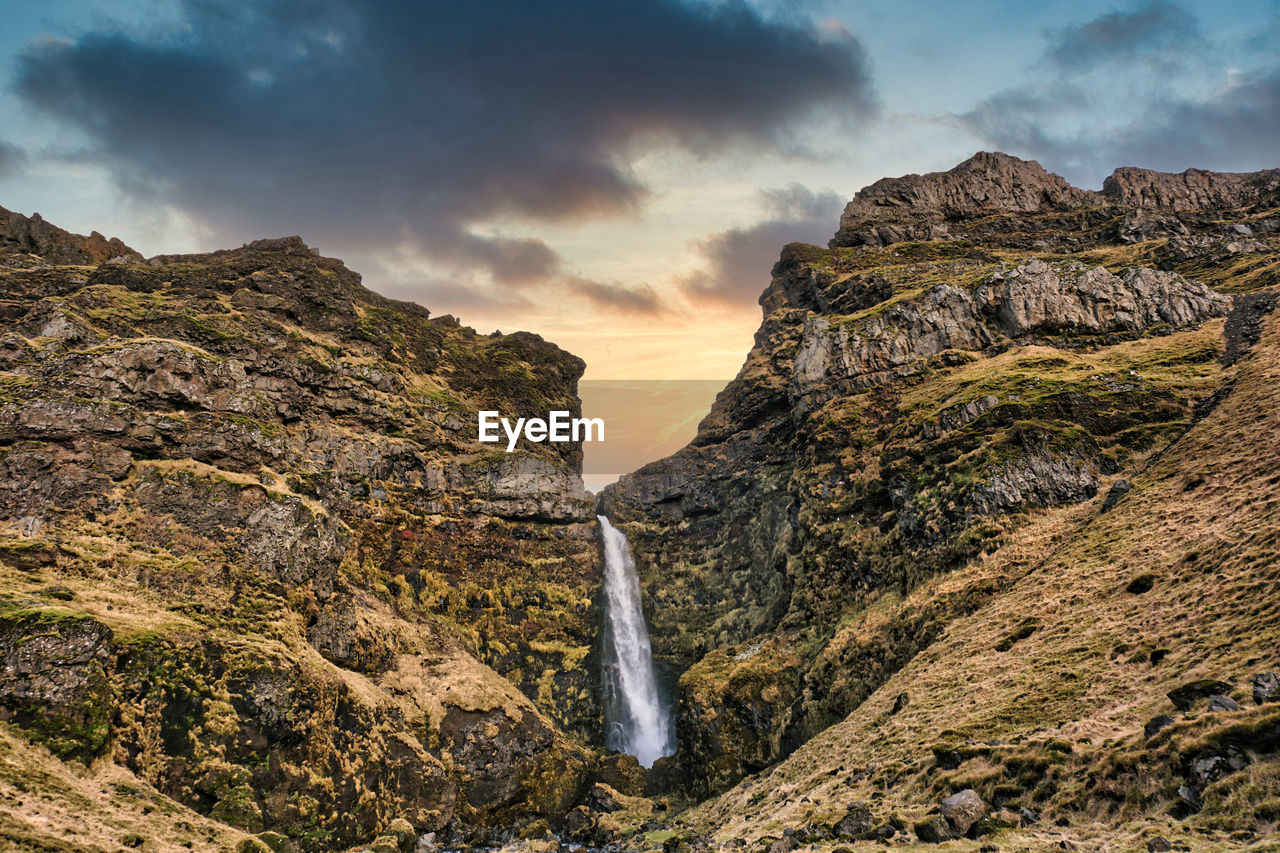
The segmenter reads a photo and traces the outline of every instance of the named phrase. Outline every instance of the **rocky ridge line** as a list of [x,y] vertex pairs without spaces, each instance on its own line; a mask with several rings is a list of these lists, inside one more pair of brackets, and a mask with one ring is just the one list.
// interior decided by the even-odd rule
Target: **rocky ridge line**
[[1250,173],[1220,173],[1191,169],[1178,175],[1131,167],[1116,169],[1099,192],[1077,189],[1061,177],[1044,169],[1039,163],[996,152],[980,152],[949,171],[882,179],[859,191],[845,207],[832,246],[881,246],[905,240],[946,239],[964,233],[963,225],[987,217],[1063,213],[1080,208],[1110,206],[1145,212],[1225,210],[1280,203],[1280,168]]
[[92,265],[115,258],[128,257],[140,259],[141,255],[117,238],[107,238],[95,230],[88,237],[72,233],[46,222],[37,212],[28,217],[0,206],[0,255],[12,255],[27,254],[36,256],[47,263],[85,265]]

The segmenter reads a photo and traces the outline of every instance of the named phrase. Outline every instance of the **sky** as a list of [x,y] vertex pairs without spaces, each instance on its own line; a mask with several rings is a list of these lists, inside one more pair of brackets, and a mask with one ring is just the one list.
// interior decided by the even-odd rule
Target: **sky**
[[530,329],[583,357],[592,380],[724,380],[737,373],[760,320],[757,301],[781,246],[795,240],[826,245],[850,196],[879,177],[947,169],[981,149],[1032,158],[1081,187],[1094,188],[1118,165],[1245,171],[1280,166],[1280,0],[1213,2],[946,2],[930,0],[620,0],[427,2],[423,0],[48,0],[9,8],[0,35],[0,204],[79,232],[115,235],[146,255],[227,248],[258,238],[296,234],[362,273],[369,288],[455,316],[480,331]]

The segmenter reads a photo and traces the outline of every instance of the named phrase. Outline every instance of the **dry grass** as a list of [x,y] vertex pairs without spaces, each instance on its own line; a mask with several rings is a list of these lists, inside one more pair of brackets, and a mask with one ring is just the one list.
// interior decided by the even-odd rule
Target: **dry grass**
[[[1070,747],[1069,764],[1084,774],[1105,743],[1132,742],[1150,716],[1173,711],[1165,691],[1195,678],[1222,678],[1242,688],[1251,672],[1280,669],[1280,493],[1280,444],[1280,325],[1273,321],[1251,357],[1240,363],[1235,392],[1135,478],[1133,491],[1110,512],[1100,513],[1101,497],[1081,507],[1050,512],[1017,532],[995,555],[913,591],[907,600],[924,603],[949,589],[994,575],[1007,589],[970,618],[959,621],[842,722],[813,739],[782,764],[693,811],[688,821],[723,838],[756,839],[830,816],[855,799],[870,802],[876,811],[918,820],[941,796],[1000,769],[980,760],[966,762],[958,774],[939,776],[930,746],[999,740],[1014,747],[1042,748],[1051,736]],[[1059,813],[1073,821],[1070,829],[1015,833],[1018,849],[1050,849],[1062,836],[1095,850],[1135,850],[1152,826],[1203,850],[1244,849],[1244,837],[1168,817],[1161,801],[1138,804],[1119,828],[1105,807],[1088,807],[1083,780],[1062,773],[1045,799],[1046,825]],[[1001,638],[1018,635],[1030,617],[1038,621],[1036,629],[1001,652],[994,649]],[[1133,577],[1150,573],[1155,588],[1142,595],[1125,592]],[[896,716],[888,713],[895,697],[906,691],[911,703]],[[1251,771],[1274,781],[1274,755]],[[1144,341],[1124,345],[1131,356],[1154,344]],[[1255,823],[1248,813],[1237,815],[1236,829]],[[1168,649],[1159,664],[1151,664],[1150,651]],[[866,628],[864,620],[845,627],[852,634]]]
[[0,850],[81,853],[135,849],[150,853],[231,850],[244,834],[177,804],[122,767],[104,759],[87,768],[63,762],[42,747],[33,744],[6,724],[0,724]]

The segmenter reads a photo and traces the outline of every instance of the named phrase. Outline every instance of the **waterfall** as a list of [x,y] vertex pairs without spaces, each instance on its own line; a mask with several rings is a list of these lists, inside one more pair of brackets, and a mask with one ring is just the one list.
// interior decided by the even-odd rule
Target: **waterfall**
[[638,576],[626,536],[611,525],[606,516],[598,516],[603,538],[605,561],[605,625],[602,656],[606,722],[606,745],[611,749],[635,755],[642,767],[650,767],[658,758],[675,753],[675,741],[670,712],[660,698],[652,657],[650,641],[643,614]]

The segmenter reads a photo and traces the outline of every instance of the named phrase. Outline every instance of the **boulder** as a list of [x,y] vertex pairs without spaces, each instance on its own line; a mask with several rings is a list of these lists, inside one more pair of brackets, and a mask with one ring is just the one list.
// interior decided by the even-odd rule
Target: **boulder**
[[1188,809],[1194,811],[1198,811],[1200,807],[1200,790],[1198,787],[1189,785],[1178,786],[1177,793],[1180,803]]
[[621,794],[629,796],[643,796],[645,792],[646,772],[639,764],[635,756],[624,753],[612,753],[601,758],[596,776],[597,780]]
[[1190,776],[1199,788],[1203,788],[1230,772],[1231,768],[1226,758],[1216,755],[1210,755],[1195,759],[1190,764]]
[[1103,509],[1105,511],[1112,509],[1119,501],[1124,496],[1132,489],[1132,484],[1126,479],[1118,479],[1113,484],[1104,500]]
[[272,849],[263,841],[256,837],[250,836],[242,839],[238,842],[235,848],[235,853],[272,853]]
[[941,843],[958,837],[953,831],[949,823],[942,816],[937,815],[915,824],[914,831],[918,839],[927,843]]
[[1254,702],[1259,705],[1269,702],[1280,701],[1280,680],[1274,672],[1254,674],[1252,681],[1252,693]]
[[1200,701],[1214,695],[1223,695],[1231,691],[1232,685],[1224,681],[1208,679],[1198,679],[1184,684],[1168,692],[1167,696],[1180,711],[1189,712]]
[[399,853],[410,853],[417,845],[417,834],[413,826],[406,819],[398,818],[391,822],[383,836],[395,839]]
[[1208,709],[1210,712],[1231,711],[1237,711],[1240,709],[1238,703],[1227,695],[1213,695],[1209,697]]
[[298,846],[287,836],[275,831],[266,831],[258,834],[257,838],[273,851],[273,853],[300,853]]
[[787,853],[798,848],[800,844],[794,829],[789,828],[784,830],[783,837],[773,842],[769,848],[769,853]]
[[596,827],[597,817],[587,806],[577,806],[568,813],[564,820],[564,830],[569,837],[575,840],[587,843],[592,841]]
[[853,803],[847,808],[845,815],[831,827],[831,832],[835,837],[843,839],[858,839],[867,837],[873,828],[873,817],[869,808],[864,803]]
[[619,792],[607,785],[600,783],[595,783],[587,793],[584,801],[586,806],[595,812],[604,813],[611,813],[618,810],[621,806],[618,800]]
[[1176,721],[1174,717],[1166,714],[1162,714],[1154,717],[1144,726],[1144,734],[1145,738],[1150,739],[1156,734]]
[[972,827],[987,814],[989,807],[978,793],[972,789],[965,789],[944,799],[939,807],[941,814],[957,838],[967,835]]

